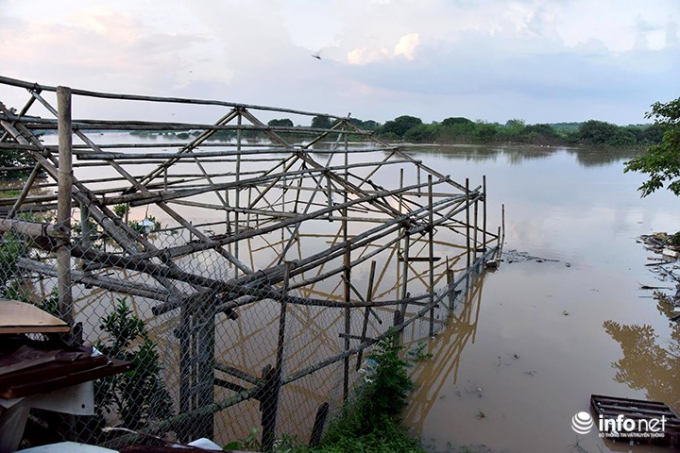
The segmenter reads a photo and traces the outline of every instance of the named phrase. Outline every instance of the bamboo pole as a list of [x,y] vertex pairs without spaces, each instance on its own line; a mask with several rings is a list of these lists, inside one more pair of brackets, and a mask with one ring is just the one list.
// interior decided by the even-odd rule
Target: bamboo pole
[[466,239],[467,261],[467,267],[470,267],[471,262],[470,249],[471,249],[470,244],[470,201],[469,182],[469,178],[466,178],[465,183],[465,205],[466,217],[465,224],[466,234],[465,232]]
[[278,410],[283,371],[286,321],[287,307],[287,295],[289,286],[290,270],[290,263],[285,263],[283,286],[281,290],[282,298],[280,306],[279,323],[275,366],[273,370],[271,379],[265,384],[270,386],[265,393],[267,398],[262,400],[261,406],[263,431],[262,436],[263,441],[262,446],[264,451],[271,451],[275,439]]
[[505,241],[505,207],[503,203],[501,206],[502,219],[501,224],[502,237],[500,243],[500,244],[501,254],[503,249]]
[[[343,119],[344,117],[329,114],[282,108],[248,104],[227,102],[218,100],[212,100],[188,98],[166,97],[111,93],[77,89],[72,89],[73,94],[81,96],[99,98],[138,101],[158,102],[182,104],[210,105],[228,107],[238,107],[246,109],[261,110],[282,113],[296,114],[310,116],[325,116],[334,119]],[[30,90],[57,91],[56,87],[45,85],[39,85],[35,83],[7,77],[0,76],[0,84],[25,88]]]
[[[365,300],[367,303],[371,303],[373,299],[373,289],[376,267],[376,261],[371,261],[371,265],[369,275],[368,285],[367,292]],[[367,306],[365,309],[363,322],[361,336],[359,341],[363,343],[366,339],[367,330],[368,328],[369,316],[371,308]],[[357,355],[356,368],[355,370],[358,371],[361,367],[363,356],[363,350],[360,350]]]
[[[236,183],[235,188],[234,202],[236,208],[240,208],[241,177],[242,137],[242,131],[240,127],[237,132],[237,142],[236,149],[238,153],[236,160],[235,183]],[[237,235],[240,231],[240,216],[237,210],[234,214],[234,228],[232,229]],[[236,108],[237,116],[237,125],[242,127],[242,119],[241,108]],[[234,248],[234,255],[237,260],[239,259],[239,243],[238,241],[233,244]],[[238,268],[234,267],[234,276],[238,278]]]
[[[351,308],[349,305],[351,301],[350,287],[351,277],[351,251],[347,239],[344,240],[347,245],[345,257],[344,272],[345,281],[344,290],[344,301],[347,305],[344,311],[344,331],[345,335],[344,340],[344,348],[346,351],[350,349],[350,337],[349,339],[351,324]],[[343,401],[346,402],[349,396],[349,373],[350,369],[349,356],[346,356],[343,361]],[[345,236],[347,235],[347,230],[345,229]]]
[[30,192],[31,189],[41,171],[41,165],[38,163],[36,163],[32,170],[19,195],[16,199],[12,207],[8,213],[6,218],[13,218],[16,214],[19,208],[25,201]]
[[482,240],[484,251],[486,251],[487,243],[487,194],[486,175],[483,175],[482,204],[483,208],[482,227],[482,233],[483,237]]
[[478,245],[478,204],[479,198],[476,198],[474,202],[473,211],[473,261],[476,261]]
[[435,295],[434,280],[434,217],[433,198],[432,194],[433,190],[432,181],[432,175],[428,174],[428,194],[429,228],[428,236],[429,256],[429,288],[431,309],[430,310],[429,335],[431,338],[434,337],[434,311],[435,307],[433,303]]
[[71,110],[71,90],[66,87],[57,87],[58,117],[59,164],[58,171],[58,191],[59,195],[56,220],[59,228],[66,233],[60,239],[57,251],[58,292],[59,300],[59,313],[63,320],[72,325],[74,321],[71,270],[71,258],[69,250],[71,223],[71,197],[73,181],[71,145],[72,147]]

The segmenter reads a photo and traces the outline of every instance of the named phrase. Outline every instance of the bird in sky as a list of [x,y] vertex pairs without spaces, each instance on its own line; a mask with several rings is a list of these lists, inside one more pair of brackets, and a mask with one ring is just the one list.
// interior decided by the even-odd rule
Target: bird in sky
[[320,51],[314,54],[311,54],[310,56],[319,60],[321,60],[320,53]]

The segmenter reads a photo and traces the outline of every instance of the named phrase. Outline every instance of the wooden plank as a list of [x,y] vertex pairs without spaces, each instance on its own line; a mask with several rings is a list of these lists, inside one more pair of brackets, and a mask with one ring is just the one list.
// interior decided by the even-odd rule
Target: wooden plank
[[66,333],[70,331],[70,326],[65,322],[33,305],[14,300],[0,300],[0,334],[33,333]]
[[658,408],[661,410],[654,410],[646,408],[641,408],[633,406],[613,405],[608,404],[596,403],[597,407],[603,411],[601,412],[610,411],[616,411],[616,410],[627,413],[633,413],[643,415],[648,415],[651,417],[657,415],[669,415],[674,416],[673,412],[667,408]]
[[[93,361],[102,357],[108,363],[94,367],[82,365],[78,371],[72,372],[68,372],[46,379],[25,380],[5,386],[0,387],[0,397],[8,399],[16,398],[33,394],[46,392],[73,385],[128,371],[133,367],[132,363],[115,359],[109,359],[105,356],[97,357],[73,362],[72,366],[81,362]],[[47,365],[48,366],[55,365],[55,362]]]
[[640,406],[643,406],[656,408],[661,407],[668,407],[667,405],[661,402],[633,399],[626,398],[610,397],[601,395],[591,394],[591,400],[596,402],[613,403],[623,403],[636,404]]

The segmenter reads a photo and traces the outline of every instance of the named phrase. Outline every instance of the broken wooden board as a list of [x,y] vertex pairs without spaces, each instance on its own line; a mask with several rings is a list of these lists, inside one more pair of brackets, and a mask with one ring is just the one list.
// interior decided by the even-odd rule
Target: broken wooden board
[[0,334],[33,333],[65,333],[70,331],[70,326],[60,319],[48,313],[33,305],[14,300],[0,299]]

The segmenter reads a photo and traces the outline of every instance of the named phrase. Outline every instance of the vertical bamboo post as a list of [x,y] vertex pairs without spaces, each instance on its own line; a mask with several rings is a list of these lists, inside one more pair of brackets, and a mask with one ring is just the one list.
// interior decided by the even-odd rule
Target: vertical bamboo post
[[[400,167],[400,183],[399,187],[400,191],[398,198],[399,206],[399,215],[403,214],[404,210],[403,194],[400,189],[403,189],[404,179],[404,169]],[[398,300],[401,286],[401,278],[400,269],[397,262],[396,271],[395,298]],[[403,239],[401,237],[397,244],[397,251],[402,250]],[[406,233],[406,228],[402,228],[402,232]]]
[[403,331],[403,329],[402,325],[404,320],[404,316],[400,310],[396,309],[394,312],[393,319],[393,325],[395,328],[397,332],[396,339],[397,339],[397,343],[400,344]]
[[272,451],[274,439],[275,441],[278,408],[281,386],[281,380],[283,373],[283,368],[285,337],[287,306],[287,300],[286,296],[290,285],[290,272],[291,264],[287,261],[284,268],[284,274],[282,292],[284,296],[281,301],[275,366],[273,371],[264,370],[263,374],[267,387],[264,393],[265,397],[261,400],[262,420],[263,433],[262,434],[262,445],[264,451]]
[[497,243],[495,255],[496,255],[496,260],[498,264],[499,265],[500,265],[501,257],[501,240],[502,242],[501,233],[501,228],[499,225],[497,232]]
[[[190,339],[191,321],[191,309],[189,301],[184,301],[181,307],[180,316],[180,322],[178,327],[175,331],[175,335],[179,341],[178,361],[179,365],[179,414],[188,413],[191,409],[191,379],[194,360],[193,359]],[[178,434],[179,441],[191,441],[188,434],[183,428]]]
[[482,234],[483,252],[486,252],[487,243],[486,245],[487,237],[487,192],[486,175],[483,175],[483,196],[482,203],[483,207],[482,218]]
[[[346,249],[344,267],[345,278],[344,293],[344,301],[349,304],[351,297],[351,248],[349,242],[348,219],[348,208],[343,209],[343,232]],[[349,394],[349,380],[350,356],[344,357],[343,369],[343,401],[347,401]],[[351,309],[348,305],[345,309],[344,322],[345,320],[345,335],[344,342],[345,350],[349,350],[350,346],[351,314]],[[345,168],[345,180],[349,181],[349,151],[348,134],[345,133],[345,150],[344,154]],[[344,202],[347,203],[349,199],[347,191],[344,191]],[[346,123],[342,130],[346,130]]]
[[400,168],[400,183],[399,187],[400,191],[399,196],[399,214],[403,213],[404,204],[403,201],[403,192],[401,192],[401,188],[402,190],[404,186],[404,168]]
[[290,273],[291,265],[290,261],[285,263],[282,292],[284,296],[281,301],[279,324],[279,328],[276,361],[276,368],[280,377],[282,374],[282,369],[285,338],[286,317],[287,311],[287,300],[286,296],[288,292],[290,284]]
[[470,256],[470,206],[469,199],[470,201],[469,188],[469,178],[466,178],[465,183],[465,192],[466,214],[466,239],[467,261],[467,268],[469,268],[471,263]]
[[[346,250],[344,257],[344,273],[345,277],[344,294],[344,301],[349,304],[350,301],[350,295],[351,285],[350,281],[351,275],[351,249],[349,243],[347,243]],[[351,309],[348,305],[344,311],[344,326],[345,330],[344,343],[345,352],[350,349]],[[348,356],[344,358],[343,367],[343,401],[347,401],[349,394],[349,379],[350,357]],[[347,213],[345,213],[343,222],[347,223]]]
[[456,296],[455,290],[453,286],[455,281],[454,276],[454,272],[452,268],[447,268],[446,273],[447,282],[448,298],[448,306],[449,310],[453,310],[455,306],[455,302]]
[[[196,369],[196,379],[194,385],[197,391],[195,409],[207,407],[214,403],[214,383],[215,345],[215,302],[209,298],[203,298],[196,301],[196,309],[194,313],[194,325],[195,347],[194,356],[197,360]],[[195,429],[194,434],[196,438],[204,437],[209,439],[214,437],[214,412],[200,416],[194,423]]]
[[81,235],[82,236],[81,241],[83,248],[89,249],[91,245],[91,226],[89,220],[89,209],[87,205],[81,203],[80,208]]
[[417,191],[419,197],[421,193],[421,169],[419,164],[417,167],[417,184],[418,186]]
[[478,202],[479,198],[476,198],[474,203],[473,214],[473,262],[476,263],[477,259],[478,237]]
[[309,444],[309,447],[315,447],[319,445],[321,440],[325,423],[330,407],[328,402],[323,402],[319,407],[316,414],[315,421],[313,426],[312,433]]
[[430,312],[429,334],[430,338],[434,336],[434,313],[435,311],[433,303],[435,299],[434,288],[434,219],[433,196],[433,186],[432,175],[428,173],[428,200],[429,222],[428,234],[429,256],[429,291],[430,295],[429,300],[431,305]]
[[63,320],[69,324],[73,324],[73,306],[70,253],[69,249],[71,225],[71,208],[73,175],[72,164],[72,98],[70,88],[59,86],[57,90],[58,118],[58,144],[59,156],[58,179],[58,189],[57,224],[65,230],[64,237],[61,237],[56,251],[57,259],[58,292],[59,302],[59,313]]
[[[332,208],[333,204],[332,191],[332,187],[331,180],[329,175],[326,176],[327,188],[327,205],[329,209]],[[332,216],[332,212],[328,212],[329,221],[332,222],[333,220],[329,218]]]
[[[367,293],[366,298],[366,302],[368,303],[372,302],[374,281],[376,266],[376,261],[372,260],[370,269]],[[364,317],[363,321],[361,337],[360,342],[362,343],[365,341],[368,327],[369,316],[371,309],[369,306],[367,306],[364,313]],[[360,369],[363,358],[363,349],[360,349],[357,356],[356,368],[357,372]]]
[[502,216],[501,223],[502,229],[501,227],[502,236],[500,244],[501,251],[501,253],[504,245],[505,233],[505,208],[503,203],[501,207],[502,209]]
[[272,451],[275,438],[276,410],[277,399],[276,390],[277,385],[276,380],[277,371],[270,365],[266,365],[263,369],[261,377],[262,379],[262,384],[260,396],[260,405],[262,429],[262,451],[267,452]]
[[[241,154],[240,152],[242,144],[242,116],[241,109],[238,107],[237,126],[237,142],[236,146],[237,152],[235,170],[235,179],[236,183],[234,199],[235,206],[234,217],[234,234],[238,234],[240,231],[240,215],[239,211],[240,205],[240,190]],[[238,261],[239,257],[239,241],[234,242],[234,256]],[[239,273],[238,266],[234,266],[234,278],[238,277]]]
[[402,304],[401,309],[402,317],[404,317],[406,312],[407,307],[408,287],[408,278],[410,241],[410,235],[407,234],[405,238],[404,248],[402,256],[403,262],[402,281],[401,296]]
[[[81,237],[81,243],[83,248],[87,250],[91,248],[92,231],[90,222],[89,217],[89,207],[81,202],[80,209]],[[91,275],[91,271],[87,270],[85,272],[86,275]],[[85,267],[84,262],[83,263],[83,267]]]
[[[285,214],[285,206],[286,204],[285,199],[287,183],[287,178],[285,174],[281,178],[282,187],[281,192],[281,212]],[[282,250],[281,255],[281,259],[285,260],[286,247],[285,236],[286,228],[280,228],[281,238],[281,246]]]

